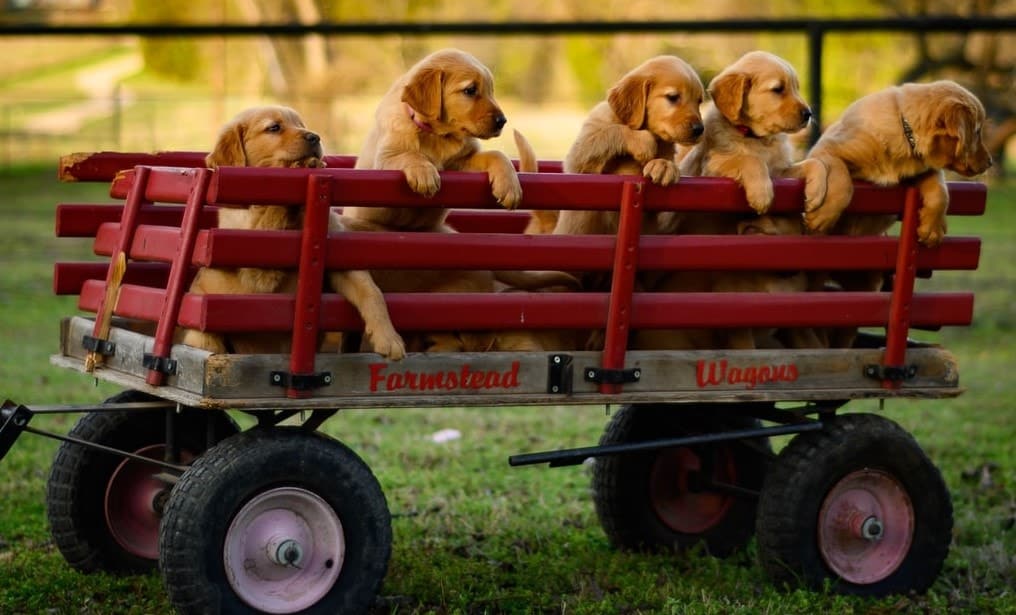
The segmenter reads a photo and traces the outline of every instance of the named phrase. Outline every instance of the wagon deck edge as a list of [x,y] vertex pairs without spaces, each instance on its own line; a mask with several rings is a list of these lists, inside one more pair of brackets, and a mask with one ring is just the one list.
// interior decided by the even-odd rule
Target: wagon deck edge
[[[298,397],[290,397],[282,383],[290,364],[288,354],[216,354],[175,344],[170,355],[176,368],[158,388],[146,384],[143,357],[153,346],[152,336],[113,326],[109,338],[117,350],[91,373],[98,379],[154,394],[191,407],[251,409],[312,408],[375,408],[400,407],[562,405],[651,402],[813,401],[895,397],[946,398],[961,394],[957,361],[952,353],[933,344],[908,348],[906,364],[910,372],[894,389],[883,388],[881,376],[870,372],[882,363],[883,349],[871,348],[814,350],[692,351],[631,351],[625,364],[627,382],[620,393],[600,393],[598,381],[587,379],[587,371],[600,367],[599,351],[567,352],[411,354],[399,362],[389,362],[372,353],[336,354],[320,353],[315,356],[316,373],[325,380]],[[79,342],[92,331],[93,319],[77,316],[62,321],[61,354],[51,357],[52,364],[85,372],[86,349]]]

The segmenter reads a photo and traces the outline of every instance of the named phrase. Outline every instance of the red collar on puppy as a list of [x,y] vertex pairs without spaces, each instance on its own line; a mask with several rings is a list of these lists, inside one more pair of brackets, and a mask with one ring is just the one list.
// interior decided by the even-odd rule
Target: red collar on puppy
[[417,118],[417,112],[409,105],[405,103],[405,108],[408,116],[419,129],[424,132],[432,132],[433,128],[428,123],[424,122]]
[[751,128],[745,125],[735,125],[734,127],[742,136],[750,138],[759,138],[751,129]]

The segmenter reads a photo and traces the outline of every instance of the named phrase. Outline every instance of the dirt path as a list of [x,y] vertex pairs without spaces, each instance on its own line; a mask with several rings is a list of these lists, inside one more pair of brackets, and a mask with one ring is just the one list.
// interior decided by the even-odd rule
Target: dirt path
[[77,71],[74,75],[74,84],[87,96],[84,100],[68,104],[61,107],[34,114],[24,122],[24,128],[27,132],[54,136],[70,134],[79,131],[85,122],[92,119],[110,116],[118,105],[122,108],[133,103],[133,97],[128,89],[119,88],[119,102],[113,97],[117,95],[117,84],[123,79],[139,72],[143,67],[143,60],[139,53],[111,59]]

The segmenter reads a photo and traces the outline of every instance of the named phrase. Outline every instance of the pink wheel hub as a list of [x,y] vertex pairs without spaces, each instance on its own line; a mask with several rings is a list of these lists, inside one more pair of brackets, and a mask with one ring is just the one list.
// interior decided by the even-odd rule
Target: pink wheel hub
[[263,492],[244,505],[234,518],[226,533],[224,548],[224,565],[230,585],[239,597],[251,607],[267,613],[290,613],[302,611],[316,604],[333,588],[342,568],[345,546],[342,524],[332,507],[316,494],[300,488],[282,487]]
[[[112,473],[105,492],[104,505],[105,519],[111,535],[122,548],[136,556],[153,560],[158,558],[158,536],[162,507],[161,500],[169,489],[169,485],[155,476],[160,470],[158,466],[133,459],[127,458]],[[138,449],[135,454],[151,459],[161,460],[164,455],[164,445],[160,444]],[[185,462],[191,459],[193,455],[187,455]]]
[[[702,462],[698,455],[690,448],[677,448],[660,451],[650,476],[650,497],[654,510],[662,522],[675,531],[688,534],[697,534],[707,531],[723,520],[733,503],[731,496],[706,489],[698,491],[694,483],[702,471]],[[701,477],[724,483],[736,484],[735,471],[729,455],[717,454],[717,463],[710,477]]]
[[834,486],[824,500],[818,519],[818,546],[823,559],[830,569],[846,581],[859,585],[879,582],[894,573],[905,559],[910,549],[914,528],[914,513],[911,501],[904,488],[893,476],[879,470],[865,469],[847,475]]

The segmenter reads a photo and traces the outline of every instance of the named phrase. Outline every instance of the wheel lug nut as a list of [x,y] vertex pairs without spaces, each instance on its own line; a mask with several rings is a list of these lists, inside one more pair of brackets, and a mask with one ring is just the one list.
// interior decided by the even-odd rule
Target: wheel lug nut
[[870,516],[862,523],[861,530],[862,537],[870,541],[876,541],[882,539],[884,532],[884,527],[880,519],[874,516]]
[[302,546],[295,540],[287,539],[280,541],[273,551],[270,549],[268,554],[270,559],[275,563],[282,566],[289,566],[298,567],[303,558],[303,553]]

